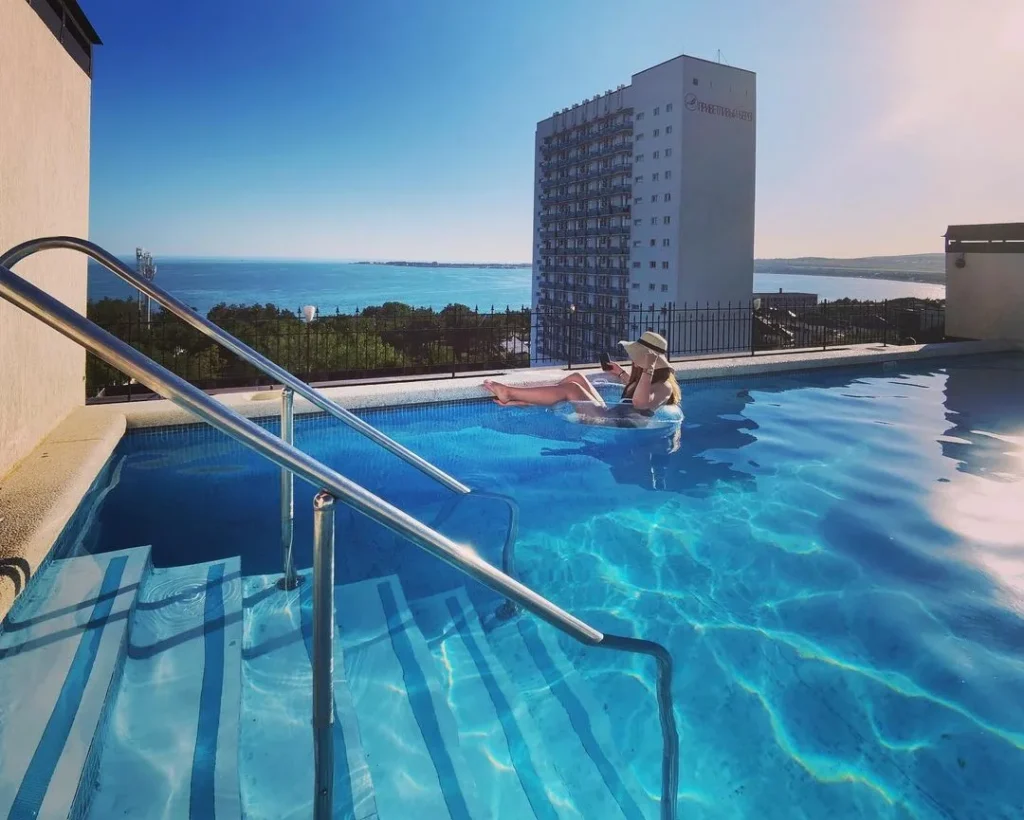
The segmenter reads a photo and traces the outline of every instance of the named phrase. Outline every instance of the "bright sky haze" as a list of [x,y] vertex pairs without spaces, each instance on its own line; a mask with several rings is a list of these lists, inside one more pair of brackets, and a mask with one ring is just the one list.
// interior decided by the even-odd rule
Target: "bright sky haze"
[[629,81],[633,73],[682,53],[726,62],[758,73],[756,256],[858,256],[939,251],[947,223],[1024,221],[1024,92],[1024,2],[1020,0],[634,0],[518,0],[498,3],[469,0],[146,0],[79,0],[105,42],[96,52],[93,84],[91,238],[118,253],[142,244],[158,255],[472,261],[530,261],[532,237],[533,139],[536,122],[561,108]]

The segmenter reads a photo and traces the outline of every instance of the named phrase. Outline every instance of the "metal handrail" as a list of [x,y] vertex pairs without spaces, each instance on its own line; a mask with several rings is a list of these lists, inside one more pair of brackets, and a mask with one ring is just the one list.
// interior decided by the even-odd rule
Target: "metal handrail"
[[246,419],[38,288],[19,277],[4,266],[0,266],[0,295],[102,359],[227,435],[318,488],[326,489],[339,500],[456,567],[500,594],[515,600],[525,608],[584,643],[597,644],[603,639],[602,634],[487,563],[472,550],[454,542],[251,421]]
[[[484,561],[472,548],[454,542],[216,400],[0,264],[0,296],[22,310],[228,436],[321,490],[315,503],[314,612],[318,620],[313,641],[322,647],[314,656],[314,693],[333,692],[333,642],[327,638],[333,608],[324,597],[333,595],[333,524],[323,519],[332,505],[328,497],[339,500],[515,603],[581,643],[651,655],[658,661],[658,701],[663,740],[663,787],[661,799],[661,820],[675,819],[678,781],[678,739],[671,696],[672,660],[667,650],[658,643],[600,632],[515,579]],[[328,744],[320,760],[329,761],[331,752],[329,726],[334,710],[314,709],[315,742]],[[318,817],[330,817],[330,794],[320,790],[330,773],[316,771]],[[332,577],[324,577],[329,568]]]
[[469,487],[403,446],[227,332],[151,281],[140,276],[111,254],[91,241],[69,236],[54,236],[30,240],[15,246],[0,257],[0,266],[10,268],[25,258],[39,251],[51,249],[69,249],[81,252],[98,262],[194,328],[223,346],[277,382],[289,388],[321,410],[331,415],[456,493],[471,493]]

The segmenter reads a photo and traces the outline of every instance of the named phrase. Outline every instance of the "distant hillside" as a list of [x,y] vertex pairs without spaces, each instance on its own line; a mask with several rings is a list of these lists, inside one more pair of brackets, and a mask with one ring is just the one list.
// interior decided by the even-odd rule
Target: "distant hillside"
[[945,258],[943,253],[931,253],[899,256],[885,256],[842,259],[836,258],[804,257],[784,259],[755,259],[755,272],[766,273],[871,278],[941,284],[945,283]]

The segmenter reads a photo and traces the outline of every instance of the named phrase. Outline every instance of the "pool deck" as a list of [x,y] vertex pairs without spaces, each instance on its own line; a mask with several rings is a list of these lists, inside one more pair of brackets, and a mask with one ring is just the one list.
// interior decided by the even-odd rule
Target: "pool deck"
[[[1000,341],[968,341],[906,346],[862,345],[794,353],[710,357],[674,363],[680,382],[760,375],[781,372],[914,359],[922,359],[1021,350],[1021,344]],[[421,379],[326,387],[320,389],[323,393],[346,408],[356,410],[490,398],[490,394],[482,386],[486,377],[517,386],[550,384],[564,377],[568,371],[562,366],[507,371],[502,373],[468,374],[454,378],[425,377]],[[126,417],[128,429],[146,428],[198,423],[190,413],[165,400],[148,400],[139,402],[104,405]],[[221,393],[216,398],[246,418],[260,418],[280,415],[280,389],[263,388],[258,390]],[[296,414],[323,412],[297,396],[293,407]],[[573,371],[589,377],[600,374],[600,368],[578,368]]]
[[[165,399],[80,407],[54,429],[28,456],[0,481],[0,620],[6,615],[18,593],[46,561],[56,540],[127,430],[198,423],[192,415]],[[707,379],[753,377],[778,372],[1022,350],[1024,346],[1013,342],[985,341],[905,346],[867,345],[794,353],[708,358],[676,363],[678,377],[683,383]],[[428,378],[375,384],[356,384],[323,388],[324,393],[346,408],[357,410],[402,405],[485,399],[491,395],[481,386],[485,378],[496,378],[492,372],[447,379]],[[265,389],[218,394],[216,398],[245,417],[260,418],[279,415],[280,389]],[[549,384],[565,376],[565,368],[553,367],[507,371],[496,377],[517,386]],[[305,400],[295,398],[295,414],[321,412]],[[598,369],[575,370],[588,376],[602,372]]]

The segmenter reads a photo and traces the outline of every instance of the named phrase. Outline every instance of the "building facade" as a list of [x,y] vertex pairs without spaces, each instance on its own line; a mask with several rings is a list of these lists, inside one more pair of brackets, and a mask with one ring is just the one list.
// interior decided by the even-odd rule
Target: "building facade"
[[[40,0],[31,4],[21,0],[0,0],[0,106],[4,119],[0,141],[0,249],[4,251],[21,242],[47,235],[88,236],[90,111],[92,51],[100,39],[74,0]],[[0,299],[0,472],[0,477],[37,445],[38,441],[78,405],[84,404],[84,349]],[[15,272],[83,314],[86,308],[86,257],[64,250],[37,254],[19,264]]]
[[[535,143],[535,214],[532,301],[538,316],[532,341],[535,361],[595,361],[601,351],[611,351],[618,340],[647,328],[663,331],[676,354],[689,345],[721,347],[721,340],[695,339],[692,333],[672,334],[671,328],[685,325],[688,308],[712,306],[749,308],[753,279],[756,76],[748,71],[683,55],[634,75],[631,83],[562,110],[537,125]],[[744,348],[750,339],[737,337],[732,327],[728,344]],[[700,333],[715,334],[710,323]]]

